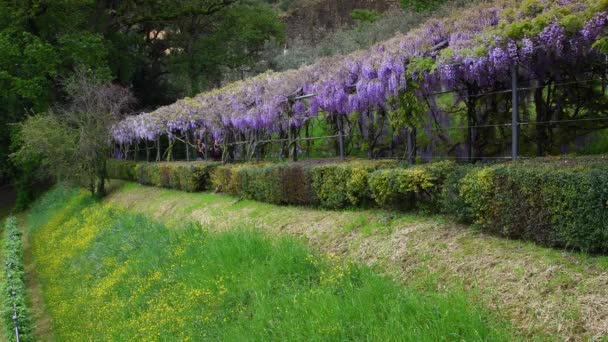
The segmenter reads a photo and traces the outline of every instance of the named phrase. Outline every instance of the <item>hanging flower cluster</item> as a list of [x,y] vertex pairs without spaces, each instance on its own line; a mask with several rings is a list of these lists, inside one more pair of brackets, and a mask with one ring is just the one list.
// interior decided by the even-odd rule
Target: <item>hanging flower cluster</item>
[[[301,126],[322,112],[332,115],[349,115],[356,112],[363,113],[389,106],[390,99],[406,89],[407,77],[417,77],[426,92],[455,88],[467,84],[474,84],[480,88],[495,87],[510,81],[510,66],[515,63],[532,68],[541,69],[551,65],[590,64],[605,58],[591,48],[594,42],[605,35],[608,25],[608,13],[593,1],[559,1],[539,0],[541,10],[535,11],[519,9],[515,4],[507,3],[483,6],[460,14],[458,19],[430,20],[424,26],[405,35],[399,35],[366,51],[322,59],[312,65],[280,73],[270,72],[186,99],[150,112],[126,118],[112,129],[114,140],[123,145],[145,140],[154,140],[163,135],[169,136],[190,133],[200,136],[207,134],[221,142],[227,134],[248,134],[252,132],[268,135]],[[437,72],[420,74],[408,69],[411,59],[429,57],[435,60]],[[586,21],[573,31],[569,31],[557,17],[551,18],[552,13],[560,13],[567,9],[573,15]],[[518,36],[503,33],[521,22],[532,22],[541,16],[546,19],[544,27],[539,29],[538,25]],[[294,100],[298,95],[315,94],[305,100]],[[433,51],[437,44],[444,44],[448,48],[441,51]]]

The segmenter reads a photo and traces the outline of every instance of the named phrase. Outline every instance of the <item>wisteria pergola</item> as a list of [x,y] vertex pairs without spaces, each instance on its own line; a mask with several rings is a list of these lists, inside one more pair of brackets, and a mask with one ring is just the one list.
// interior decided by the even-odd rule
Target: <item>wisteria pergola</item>
[[[608,14],[605,2],[594,0],[540,0],[524,6],[512,1],[499,1],[459,13],[457,18],[433,19],[418,29],[379,44],[368,50],[322,59],[314,64],[281,73],[270,72],[186,99],[150,112],[128,117],[112,128],[114,141],[121,146],[126,147],[145,141],[155,142],[162,136],[189,141],[195,139],[220,143],[226,151],[237,144],[243,146],[243,156],[252,158],[270,138],[285,141],[285,153],[296,157],[301,129],[314,119],[328,120],[338,136],[358,133],[371,149],[380,134],[387,134],[387,130],[378,129],[378,125],[393,125],[392,134],[401,134],[407,137],[410,156],[415,152],[416,131],[434,132],[433,139],[446,142],[454,138],[446,134],[454,124],[450,112],[441,109],[437,99],[443,94],[451,93],[450,101],[459,104],[466,113],[466,138],[458,146],[469,159],[481,153],[474,148],[478,139],[489,139],[473,128],[502,124],[512,111],[517,117],[518,99],[526,106],[529,98],[535,109],[534,115],[523,113],[536,121],[535,140],[541,156],[548,143],[550,126],[541,124],[545,122],[608,116],[606,111],[597,110],[598,101],[604,101],[607,57],[598,42],[606,38],[608,27]],[[601,97],[583,93],[589,91],[588,80],[600,80],[602,85]],[[520,95],[512,96],[509,90],[518,78],[533,85],[515,90]],[[506,128],[515,134],[516,126]],[[573,104],[576,98],[583,104]],[[344,120],[351,124],[344,128]]]

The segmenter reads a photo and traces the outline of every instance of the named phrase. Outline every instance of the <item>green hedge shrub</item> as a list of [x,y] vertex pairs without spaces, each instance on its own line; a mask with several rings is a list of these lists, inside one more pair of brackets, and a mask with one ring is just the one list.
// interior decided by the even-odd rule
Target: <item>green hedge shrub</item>
[[363,204],[369,200],[369,194],[367,180],[369,173],[380,168],[396,167],[396,161],[353,161],[343,163],[319,165],[304,162],[296,163],[262,164],[246,164],[226,165],[218,167],[213,174],[212,179],[213,186],[219,191],[265,202],[280,204],[316,204],[330,208],[342,208],[347,206]]
[[508,237],[535,241],[550,246],[557,246],[592,252],[608,252],[608,165],[601,163],[565,164],[545,163],[512,163],[480,168],[463,177],[460,183],[460,195],[469,210],[469,218],[486,230]]
[[242,188],[239,182],[241,178],[239,175],[241,169],[251,169],[261,167],[263,164],[228,164],[219,166],[211,173],[211,186],[216,192],[220,192],[238,196],[242,195]]
[[472,223],[472,214],[470,208],[464,200],[460,193],[461,184],[463,179],[470,173],[481,168],[478,166],[468,164],[455,166],[452,171],[448,173],[444,181],[443,187],[440,194],[439,205],[443,213],[453,216],[458,221],[464,223]]
[[171,162],[169,163],[162,162],[158,163],[139,163],[134,167],[137,182],[146,185],[150,185],[192,192],[202,191],[207,190],[210,186],[210,178],[211,172],[220,164],[213,162]]
[[451,162],[438,162],[407,168],[398,168],[375,171],[369,178],[369,187],[372,197],[379,206],[383,207],[403,209],[421,208],[433,210],[439,210],[439,206],[443,185],[447,177],[457,166]]
[[546,159],[539,161],[531,161],[491,165],[459,166],[451,162],[441,162],[400,169],[395,161],[352,161],[332,164],[296,163],[258,163],[223,165],[206,162],[178,163],[138,163],[133,167],[133,162],[112,162],[112,173],[127,179],[133,175],[139,183],[191,191],[201,191],[212,187],[217,191],[275,204],[295,204],[318,205],[329,208],[343,208],[348,206],[374,204],[385,208],[433,210],[452,215],[461,221],[478,224],[483,230],[508,237],[535,241],[550,246],[558,246],[594,252],[608,252],[608,164],[606,160]]
[[7,341],[16,341],[15,328],[15,324],[13,320],[13,316],[16,312],[16,320],[18,328],[20,341],[34,341],[31,315],[27,306],[23,259],[23,246],[21,238],[21,234],[15,217],[8,217],[5,222],[3,261],[4,264],[1,288],[2,293],[2,297],[1,301],[2,305],[1,312],[4,329],[5,337]]
[[366,205],[372,202],[369,191],[368,180],[370,174],[377,170],[397,167],[397,162],[393,161],[357,161],[347,163],[324,165],[316,166],[309,169],[310,184],[315,197],[315,202],[324,207],[333,209],[342,208],[354,205]]
[[280,163],[278,164],[247,164],[225,165],[217,168],[213,174],[212,179],[213,186],[219,191],[252,199],[270,203],[281,204],[311,204],[315,201],[311,190],[307,172],[308,168],[307,164],[291,163]]
[[135,167],[138,163],[134,161],[119,160],[113,159],[109,159],[106,164],[106,169],[108,178],[113,179],[119,179],[131,181],[137,181]]

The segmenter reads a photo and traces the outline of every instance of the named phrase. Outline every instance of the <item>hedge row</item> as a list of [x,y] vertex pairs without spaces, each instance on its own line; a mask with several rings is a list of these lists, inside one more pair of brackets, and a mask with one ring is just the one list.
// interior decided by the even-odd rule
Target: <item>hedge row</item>
[[608,252],[608,164],[584,162],[580,164],[548,163],[539,164],[529,163],[513,163],[474,168],[461,168],[450,176],[443,190],[443,211],[454,214],[462,220],[478,224],[482,229],[507,237],[535,241],[544,245],[602,253]]
[[138,182],[142,184],[193,192],[202,191],[209,189],[211,172],[220,164],[215,162],[181,162],[139,163],[131,161],[109,160],[107,166],[107,172],[109,178],[121,179]]
[[2,297],[1,301],[2,305],[1,311],[6,341],[16,341],[15,324],[17,324],[20,341],[34,341],[31,316],[26,304],[26,289],[24,276],[23,253],[23,248],[20,231],[15,217],[8,217],[5,222],[4,242],[3,251],[4,274],[1,285]]
[[320,165],[301,163],[257,164],[224,165],[217,168],[212,177],[212,183],[217,190],[227,193],[261,201],[278,204],[305,204],[318,205],[329,208],[342,208],[347,206],[364,204],[371,201],[368,185],[368,175],[375,170],[397,166],[396,162],[390,161],[355,161],[351,162]]
[[[172,185],[171,179],[180,179],[176,176],[160,177],[167,168],[178,169],[180,165],[191,165],[183,163],[138,164],[134,166],[137,181],[146,184],[199,191],[211,187],[217,191],[270,203],[316,205],[328,208],[342,208],[350,206],[377,206],[382,208],[403,210],[420,209],[451,214],[461,221],[476,224],[483,230],[507,237],[535,241],[542,244],[602,253],[608,253],[608,160],[559,160],[537,162],[522,162],[476,166],[465,165],[459,166],[451,162],[439,162],[401,169],[394,161],[356,161],[328,164],[292,163],[243,164],[201,166],[195,177],[193,169],[181,168],[182,179],[204,179],[203,186],[192,186]],[[129,175],[129,171],[117,169],[116,173]]]
[[295,163],[273,164],[257,164],[225,165],[217,168],[212,177],[212,182],[215,188],[223,192],[261,201],[279,204],[310,204],[330,208],[342,208],[350,206],[367,206],[374,205],[386,208],[406,209],[419,208],[438,210],[443,182],[456,165],[449,162],[442,162],[407,168],[400,168],[395,161],[358,161],[324,165],[311,165]]

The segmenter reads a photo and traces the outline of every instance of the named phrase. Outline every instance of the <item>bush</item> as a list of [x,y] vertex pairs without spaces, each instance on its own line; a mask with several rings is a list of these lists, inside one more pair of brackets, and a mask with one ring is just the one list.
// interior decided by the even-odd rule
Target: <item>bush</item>
[[608,252],[608,168],[605,163],[585,163],[578,165],[574,163],[567,164],[549,163],[518,163],[497,165],[478,169],[466,175],[461,182],[460,194],[470,213],[470,218],[484,229],[508,237],[535,241],[550,246],[558,246],[592,252]]
[[471,223],[472,214],[468,206],[460,194],[460,190],[462,181],[469,173],[478,169],[478,167],[473,165],[462,165],[453,168],[452,172],[447,173],[440,196],[440,201],[439,205],[443,213],[453,216],[458,222]]
[[33,341],[33,333],[31,316],[26,304],[26,289],[24,276],[23,253],[23,248],[20,231],[15,217],[8,217],[5,222],[4,248],[3,252],[4,272],[2,283],[2,319],[4,327],[5,336],[7,341],[16,341],[15,330],[15,322],[12,317],[16,314],[16,319],[20,341]]
[[142,184],[162,187],[192,192],[202,191],[207,190],[210,186],[210,178],[211,172],[220,164],[213,162],[173,162],[169,163],[137,163],[134,169],[137,181]]
[[113,159],[107,161],[106,165],[106,169],[108,178],[113,179],[119,179],[131,181],[137,181],[137,178],[135,168],[138,163],[134,161],[120,160]]
[[362,205],[369,204],[371,201],[368,184],[369,174],[376,170],[385,168],[396,167],[397,163],[393,161],[358,161],[340,164],[323,165],[310,168],[309,172],[312,190],[314,194],[316,202],[324,207],[336,209],[354,205]]
[[217,190],[225,193],[242,196],[246,198],[277,204],[317,204],[330,208],[340,208],[352,205],[358,205],[367,202],[369,198],[369,194],[367,182],[368,174],[376,169],[396,166],[396,162],[390,161],[355,161],[351,162],[321,165],[304,162],[294,163],[266,164],[247,164],[225,165],[217,168],[212,177],[212,183]]
[[251,164],[235,164],[231,165],[225,165],[219,166],[212,172],[211,177],[211,182],[212,186],[216,192],[221,192],[233,195],[241,195],[241,188],[239,184],[239,180],[238,173],[241,168],[253,168],[258,167],[261,165]]
[[404,209],[410,209],[415,207],[433,210],[439,210],[439,201],[445,179],[456,166],[450,162],[439,162],[408,168],[399,168],[384,170],[380,170],[372,173],[369,179],[369,185],[371,196],[379,206],[384,207]]
[[309,167],[305,165],[292,163],[286,163],[282,164],[267,165],[255,168],[240,168],[238,173],[240,186],[242,193],[245,197],[270,203],[283,204],[310,204],[314,203],[314,197],[310,188],[307,171]]
[[304,164],[294,163],[281,163],[279,164],[248,164],[226,165],[217,168],[212,177],[213,184],[216,189],[223,192],[265,202],[279,204],[312,204],[314,200],[308,179],[307,168],[309,167]]

